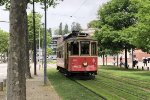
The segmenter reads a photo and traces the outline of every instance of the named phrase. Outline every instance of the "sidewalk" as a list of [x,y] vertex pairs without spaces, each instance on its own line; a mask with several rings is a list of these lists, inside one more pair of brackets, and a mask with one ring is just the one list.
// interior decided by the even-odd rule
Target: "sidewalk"
[[[48,85],[44,86],[43,77],[44,73],[43,75],[43,69],[42,67],[39,71],[39,65],[37,65],[37,73],[36,77],[34,74],[33,76],[34,69],[33,71],[34,67],[33,69],[33,64],[30,66],[32,66],[31,69],[31,73],[33,78],[31,79],[27,79],[26,82],[26,94],[27,100],[61,100],[61,99],[56,92],[49,81],[48,79],[47,81]],[[5,97],[6,93],[5,95],[6,90],[2,91],[0,91],[0,100],[6,100]],[[50,66],[54,67],[53,65]]]
[[[42,67],[39,71],[39,65],[37,65],[37,76],[32,75],[33,79],[27,79],[26,84],[27,100],[61,100],[61,99],[56,92],[53,87],[52,87],[50,82],[49,81],[48,79],[47,82],[48,80],[48,85],[46,86],[42,85],[44,84],[43,79],[44,79],[43,76],[43,71]],[[32,65],[31,72],[32,74],[33,72],[33,67]]]

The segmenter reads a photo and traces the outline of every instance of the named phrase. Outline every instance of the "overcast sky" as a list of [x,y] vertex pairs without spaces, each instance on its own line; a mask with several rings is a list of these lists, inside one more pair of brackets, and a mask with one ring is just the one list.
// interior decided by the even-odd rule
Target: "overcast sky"
[[[65,0],[62,2],[54,8],[49,8],[47,12],[47,28],[52,28],[54,30],[58,28],[61,21],[63,23],[63,27],[66,23],[67,24],[70,26],[72,22],[76,22],[80,23],[83,29],[86,29],[87,27],[87,23],[88,23],[92,20],[97,18],[97,11],[102,4],[107,2],[109,0]],[[5,21],[9,21],[9,12],[5,11],[2,10],[5,8],[1,7],[0,8],[0,21]],[[9,30],[9,24],[7,23],[2,23],[0,22],[0,28],[8,32]],[[44,12],[41,8],[39,4],[34,5],[36,6],[35,10],[36,12],[40,12],[43,15],[42,22],[44,22]],[[28,10],[28,12],[31,12],[32,10],[32,5],[29,5]]]

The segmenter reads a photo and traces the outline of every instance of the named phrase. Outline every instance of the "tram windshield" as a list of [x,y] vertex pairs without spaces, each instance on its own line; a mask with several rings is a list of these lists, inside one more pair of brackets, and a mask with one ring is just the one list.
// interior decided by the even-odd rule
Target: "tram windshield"
[[[82,55],[80,56],[84,55],[88,55],[91,56],[89,55],[93,56],[97,55],[97,47],[95,46],[97,46],[96,42],[85,41],[81,41],[79,42],[71,42],[69,48],[70,52],[71,50],[71,55],[79,55],[77,56]],[[79,51],[80,49],[80,53]]]
[[90,42],[88,41],[81,41],[81,55],[89,55],[89,50]]
[[79,42],[71,42],[71,55],[79,55]]

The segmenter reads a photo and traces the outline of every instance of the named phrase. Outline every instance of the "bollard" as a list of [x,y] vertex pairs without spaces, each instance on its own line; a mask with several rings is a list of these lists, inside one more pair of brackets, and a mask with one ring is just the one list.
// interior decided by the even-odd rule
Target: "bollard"
[[3,86],[6,87],[6,79],[4,79],[3,82]]
[[144,67],[142,65],[142,70],[144,70]]
[[138,70],[138,65],[137,68]]
[[148,72],[149,71],[149,67],[147,67]]
[[3,91],[3,82],[0,82],[0,91]]

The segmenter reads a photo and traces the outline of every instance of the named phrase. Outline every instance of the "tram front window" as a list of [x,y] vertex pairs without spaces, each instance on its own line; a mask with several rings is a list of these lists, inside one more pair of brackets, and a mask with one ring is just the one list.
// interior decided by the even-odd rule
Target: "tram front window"
[[79,43],[77,42],[71,42],[71,55],[79,55]]
[[89,55],[89,48],[90,42],[88,41],[82,41],[81,44],[81,55]]

